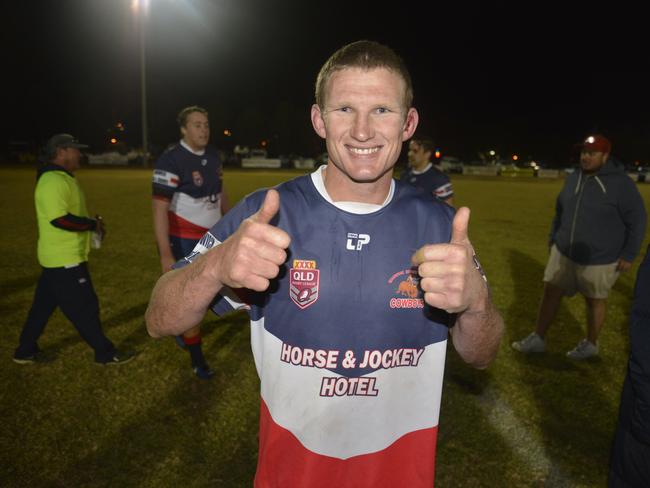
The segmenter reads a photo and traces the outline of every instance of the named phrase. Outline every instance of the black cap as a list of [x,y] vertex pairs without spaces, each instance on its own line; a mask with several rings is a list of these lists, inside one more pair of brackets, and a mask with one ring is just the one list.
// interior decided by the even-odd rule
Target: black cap
[[48,141],[45,147],[45,151],[48,156],[52,158],[56,155],[56,148],[73,148],[84,149],[89,147],[88,145],[79,143],[79,141],[71,135],[63,133],[52,136]]

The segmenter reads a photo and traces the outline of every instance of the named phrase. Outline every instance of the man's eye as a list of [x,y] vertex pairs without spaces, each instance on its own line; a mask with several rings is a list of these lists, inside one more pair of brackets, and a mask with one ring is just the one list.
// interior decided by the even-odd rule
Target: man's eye
[[347,113],[351,111],[350,107],[342,107],[338,110],[345,113]]
[[376,113],[381,114],[389,113],[390,111],[390,110],[384,107],[380,107],[376,109]]

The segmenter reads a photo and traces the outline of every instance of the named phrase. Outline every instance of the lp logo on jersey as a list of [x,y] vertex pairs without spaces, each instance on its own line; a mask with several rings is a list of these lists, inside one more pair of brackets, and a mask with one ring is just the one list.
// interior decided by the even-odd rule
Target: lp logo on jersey
[[346,249],[360,251],[364,245],[368,244],[370,240],[370,236],[367,234],[347,233],[347,240]]
[[316,261],[306,260],[299,260],[297,259],[293,261],[293,266],[290,270],[290,286],[289,293],[292,300],[300,309],[304,309],[313,304],[319,298],[319,271],[316,267]]

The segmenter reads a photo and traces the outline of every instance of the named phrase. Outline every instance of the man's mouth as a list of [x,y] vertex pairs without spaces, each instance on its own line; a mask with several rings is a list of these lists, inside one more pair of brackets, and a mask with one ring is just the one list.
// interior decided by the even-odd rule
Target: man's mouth
[[375,153],[379,151],[380,147],[364,148],[358,148],[350,146],[348,146],[348,150],[353,153],[359,155],[370,155]]

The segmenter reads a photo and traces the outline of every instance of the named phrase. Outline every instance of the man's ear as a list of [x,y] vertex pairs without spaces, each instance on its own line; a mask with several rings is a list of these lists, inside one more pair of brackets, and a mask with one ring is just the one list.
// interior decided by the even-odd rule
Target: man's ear
[[313,104],[311,108],[311,119],[312,125],[315,131],[321,138],[326,139],[326,133],[325,122],[323,118],[323,115],[320,108],[317,104]]
[[411,138],[415,132],[417,128],[419,120],[419,114],[415,108],[411,107],[408,111],[404,125],[402,140],[405,141]]

